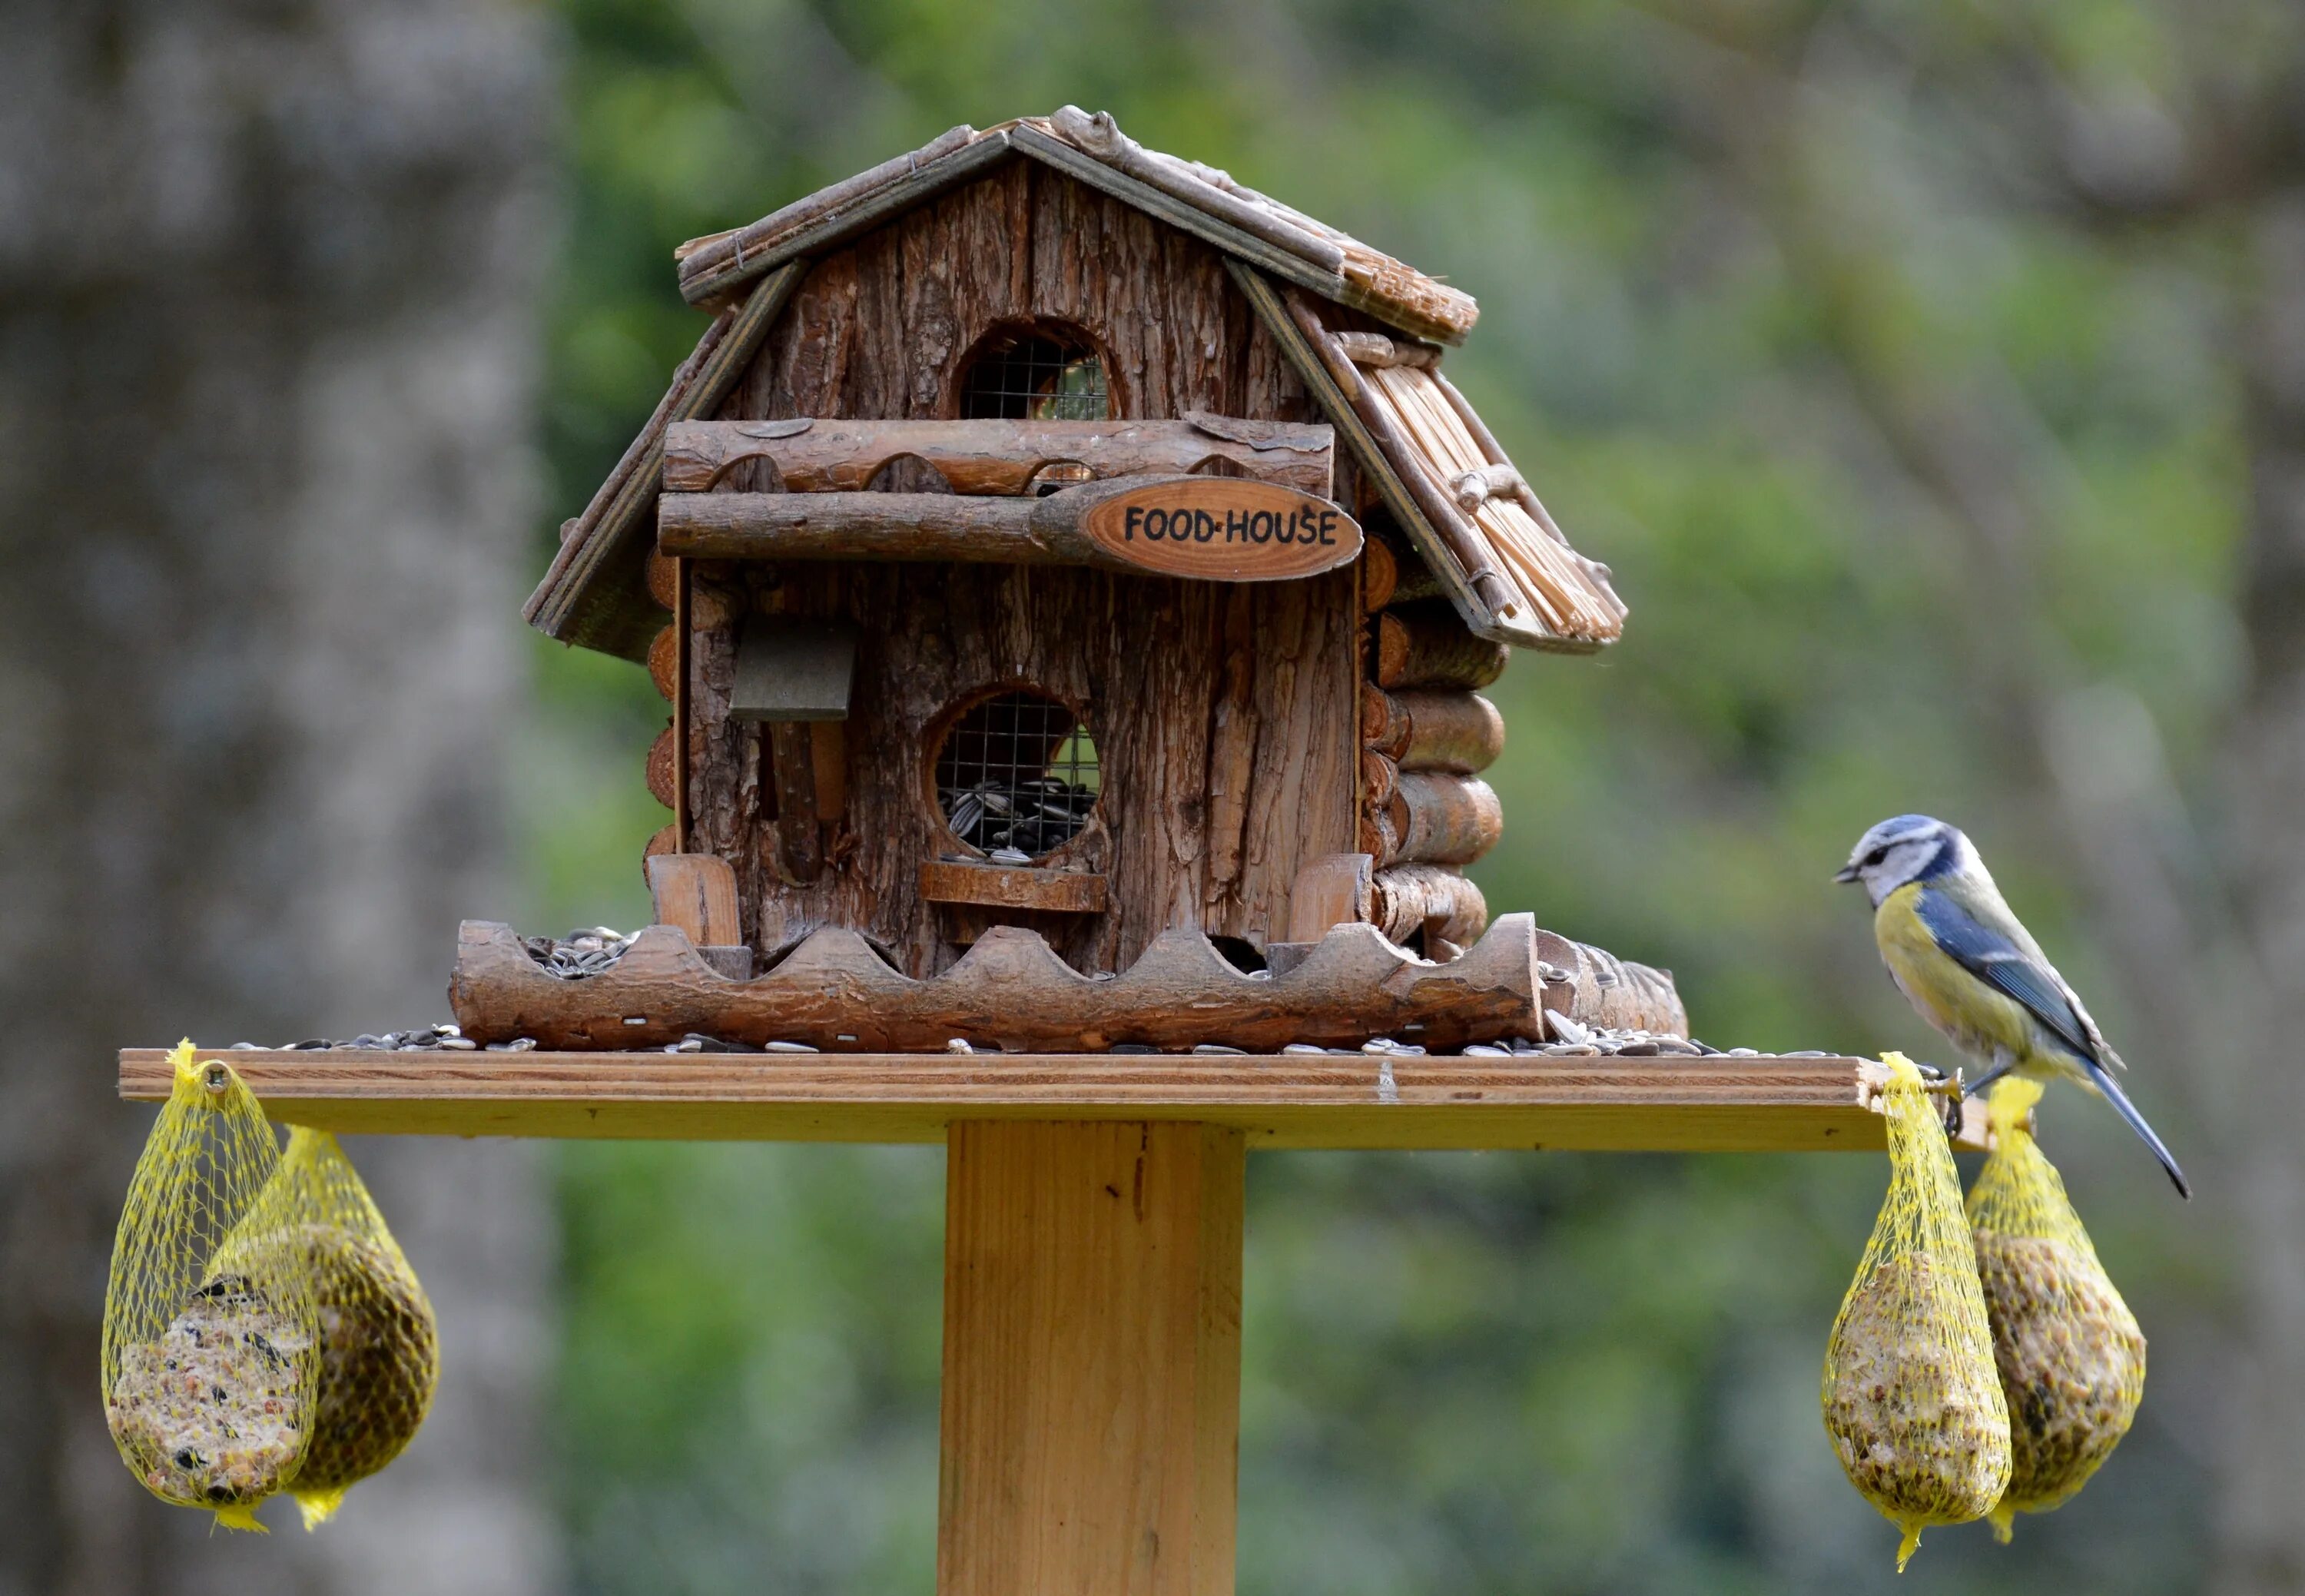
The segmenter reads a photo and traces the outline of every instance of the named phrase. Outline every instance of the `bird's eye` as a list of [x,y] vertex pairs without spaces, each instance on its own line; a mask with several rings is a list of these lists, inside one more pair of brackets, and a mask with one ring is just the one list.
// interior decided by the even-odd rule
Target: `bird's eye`
[[1862,864],[1867,866],[1877,866],[1884,860],[1887,850],[1886,846],[1875,849],[1863,859]]

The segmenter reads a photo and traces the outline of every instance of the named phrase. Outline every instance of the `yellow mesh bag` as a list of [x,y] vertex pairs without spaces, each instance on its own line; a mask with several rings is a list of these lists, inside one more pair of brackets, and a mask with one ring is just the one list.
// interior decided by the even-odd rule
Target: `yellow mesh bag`
[[1894,1052],[1884,1056],[1891,1078],[1884,1097],[1892,1177],[1880,1215],[1831,1333],[1824,1369],[1822,1404],[1825,1427],[1850,1482],[1902,1532],[1897,1564],[1901,1573],[1927,1526],[1968,1522],[1984,1516],[2002,1497],[2012,1470],[2010,1429],[1956,1173],[1944,1133],[1915,1064]]
[[1990,1515],[1999,1541],[2009,1541],[2016,1512],[2049,1512],[2076,1494],[2128,1432],[2142,1397],[2147,1345],[2139,1326],[2104,1269],[2056,1171],[2035,1143],[2027,1118],[2044,1089],[2035,1081],[2012,1076],[1995,1085],[1987,1105],[1996,1145],[1968,1196],[1968,1209],[2000,1379],[2012,1421],[2012,1470],[2007,1490]]
[[188,1040],[173,1052],[174,1086],[135,1167],[115,1237],[101,1336],[101,1374],[108,1428],[130,1470],[163,1501],[210,1510],[229,1528],[260,1531],[254,1505],[288,1486],[304,1456],[320,1367],[317,1305],[305,1276],[271,1257],[251,1257],[223,1269],[217,1261],[259,1213],[279,1160],[278,1145],[253,1096],[227,1063],[198,1062]]
[[296,1126],[260,1207],[264,1223],[243,1225],[220,1263],[262,1258],[272,1270],[301,1278],[316,1303],[322,1357],[310,1443],[292,1488],[309,1531],[333,1515],[349,1488],[390,1464],[413,1438],[428,1412],[438,1375],[437,1335],[430,1301],[353,1166],[332,1133]]

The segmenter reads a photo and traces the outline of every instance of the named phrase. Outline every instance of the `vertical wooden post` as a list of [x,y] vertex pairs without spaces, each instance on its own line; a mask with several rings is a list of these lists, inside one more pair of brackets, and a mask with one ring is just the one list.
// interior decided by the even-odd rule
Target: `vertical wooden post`
[[1239,1131],[1183,1122],[978,1122],[955,1123],[948,1147],[938,1592],[942,1596],[1227,1596],[1233,1591],[1245,1154]]

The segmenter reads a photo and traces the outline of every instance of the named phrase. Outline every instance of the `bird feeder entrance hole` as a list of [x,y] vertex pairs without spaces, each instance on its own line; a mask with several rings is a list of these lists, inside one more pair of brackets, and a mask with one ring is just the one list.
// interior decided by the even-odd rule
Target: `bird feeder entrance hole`
[[1103,421],[1112,414],[1104,362],[1077,330],[1047,324],[997,330],[982,342],[963,367],[961,414],[966,419],[1086,422]]
[[999,690],[968,705],[945,730],[932,764],[939,806],[952,836],[978,853],[1020,863],[1042,860],[1072,841],[1088,823],[1103,789],[1096,741],[1078,713],[1059,700],[1033,688]]

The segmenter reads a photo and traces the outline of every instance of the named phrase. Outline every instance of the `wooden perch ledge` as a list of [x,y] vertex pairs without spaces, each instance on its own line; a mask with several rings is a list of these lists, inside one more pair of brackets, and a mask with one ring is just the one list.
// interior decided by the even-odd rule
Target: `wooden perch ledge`
[[[1242,1131],[1252,1148],[1485,1148],[1640,1151],[1877,1151],[1885,1142],[1878,1100],[1886,1072],[1874,1061],[1841,1057],[1597,1058],[1295,1055],[668,1054],[657,1053],[486,1053],[346,1051],[205,1051],[233,1064],[276,1120],[348,1133],[936,1143],[955,1123],[1021,1120],[1197,1122]],[[165,1049],[122,1052],[118,1090],[127,1100],[164,1101],[172,1080]],[[1969,1099],[1959,1147],[1986,1145],[1982,1104]]]

